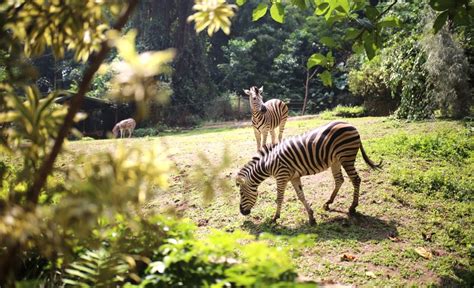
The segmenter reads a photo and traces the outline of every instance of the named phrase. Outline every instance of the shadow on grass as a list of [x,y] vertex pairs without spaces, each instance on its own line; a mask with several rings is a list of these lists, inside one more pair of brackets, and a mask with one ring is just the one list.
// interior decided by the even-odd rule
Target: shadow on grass
[[442,276],[438,284],[441,287],[474,287],[474,271],[468,267],[458,266],[460,265],[454,265],[453,270],[454,274],[458,277],[458,279],[448,276]]
[[317,234],[317,241],[322,241],[336,239],[352,239],[364,242],[372,240],[382,240],[391,237],[395,237],[398,235],[397,222],[393,220],[388,222],[384,220],[371,216],[358,213],[356,215],[348,217],[346,213],[341,211],[333,210],[331,211],[346,214],[343,216],[340,215],[319,220],[314,226],[310,226],[307,221],[296,227],[289,227],[278,224],[271,223],[270,219],[262,223],[256,224],[251,221],[245,221],[242,226],[242,229],[247,231],[252,234],[257,235],[263,232],[270,233],[276,235],[296,236],[302,234]]

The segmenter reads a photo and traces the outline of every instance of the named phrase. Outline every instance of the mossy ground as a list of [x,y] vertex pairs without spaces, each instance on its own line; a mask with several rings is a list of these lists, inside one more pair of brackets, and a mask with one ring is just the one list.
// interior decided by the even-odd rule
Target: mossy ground
[[[453,121],[434,121],[410,123],[397,121],[382,117],[344,118],[358,128],[366,151],[371,159],[378,162],[382,157],[385,163],[383,171],[371,171],[359,156],[356,166],[362,179],[360,203],[357,216],[350,217],[347,213],[352,197],[352,185],[347,177],[330,212],[321,209],[333,189],[333,180],[330,171],[302,178],[304,191],[315,212],[317,222],[316,226],[309,226],[304,208],[297,198],[292,187],[288,186],[281,218],[275,226],[269,221],[274,212],[276,195],[275,182],[272,178],[264,182],[259,189],[260,194],[256,206],[248,217],[241,216],[238,211],[239,197],[233,178],[239,170],[256,153],[256,145],[252,129],[245,124],[227,128],[199,129],[160,137],[135,139],[80,141],[72,142],[67,146],[73,158],[76,153],[91,153],[111,149],[120,143],[129,146],[144,146],[163,145],[165,152],[178,165],[170,178],[171,185],[169,191],[157,191],[156,198],[150,201],[146,207],[162,211],[173,208],[180,216],[190,218],[199,225],[199,233],[204,234],[215,228],[231,231],[241,229],[256,235],[267,233],[283,236],[276,245],[292,245],[293,257],[301,280],[328,283],[338,283],[361,286],[473,286],[473,264],[474,206],[472,201],[460,201],[434,193],[415,193],[394,184],[402,171],[404,176],[422,174],[434,165],[446,170],[449,175],[460,175],[467,181],[464,187],[472,188],[474,164],[471,149],[466,161],[445,163],[450,159],[424,159],[425,155],[402,153],[388,140],[395,135],[426,135],[432,133],[466,133],[465,123]],[[189,178],[200,161],[200,153],[216,165],[221,162],[225,149],[232,163],[220,173],[234,187],[228,191],[218,190],[211,202],[203,202],[203,194]],[[296,135],[325,124],[330,120],[315,117],[289,120],[283,137]],[[430,259],[423,258],[416,250],[423,247],[431,255]],[[305,245],[297,246],[292,239],[306,237]],[[341,261],[344,253],[356,257],[351,261]],[[467,136],[468,146],[472,148],[473,134]],[[60,162],[71,161],[70,157],[65,157]]]

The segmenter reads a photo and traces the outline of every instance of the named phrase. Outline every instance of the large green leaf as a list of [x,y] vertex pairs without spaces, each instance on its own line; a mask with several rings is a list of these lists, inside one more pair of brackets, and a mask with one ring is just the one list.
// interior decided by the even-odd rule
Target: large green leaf
[[252,21],[256,21],[263,17],[266,13],[268,9],[268,7],[266,4],[262,3],[261,3],[253,10],[252,15]]
[[364,48],[366,53],[369,60],[375,57],[375,55],[377,48],[375,42],[374,44],[374,39],[373,34],[365,33],[364,34],[363,40],[364,42]]
[[332,48],[337,46],[337,45],[333,38],[331,37],[330,37],[325,36],[320,39],[320,41],[321,43],[328,47]]
[[392,16],[387,16],[380,20],[377,24],[380,27],[399,27],[400,25],[400,19],[399,21],[398,17]]
[[327,13],[329,9],[329,4],[327,3],[323,3],[319,5],[318,5],[315,11],[315,15],[319,16],[323,15]]
[[301,9],[305,9],[307,8],[306,5],[305,0],[292,0],[292,3]]
[[322,80],[323,84],[323,85],[328,86],[332,86],[332,77],[330,72],[326,70],[325,71],[319,74],[319,78]]
[[443,27],[447,20],[449,15],[449,11],[445,11],[441,13],[440,13],[435,20],[433,24],[434,33],[436,33]]
[[350,4],[348,0],[338,0],[337,3],[338,3],[340,7],[342,7],[345,12],[348,13],[349,13],[350,9]]
[[283,7],[281,3],[276,2],[274,3],[273,3],[270,10],[270,14],[272,18],[273,19],[277,22],[279,23],[283,23],[284,21],[284,11]]
[[433,9],[437,11],[443,11],[448,9],[453,8],[456,6],[456,0],[430,0],[429,4],[432,8]]
[[344,40],[352,40],[356,38],[360,33],[361,30],[350,27],[346,29],[346,32],[344,36]]
[[314,53],[316,54],[311,55],[307,62],[307,68],[310,69],[315,66],[318,65],[325,65],[326,63],[326,57],[323,55],[319,53]]

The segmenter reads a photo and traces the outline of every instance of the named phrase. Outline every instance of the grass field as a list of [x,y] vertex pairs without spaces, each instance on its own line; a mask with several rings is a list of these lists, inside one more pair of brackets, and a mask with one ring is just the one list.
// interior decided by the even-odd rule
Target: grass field
[[[72,154],[83,153],[89,154],[113,148],[120,143],[127,146],[148,146],[161,145],[177,166],[170,178],[171,185],[169,191],[156,191],[156,197],[148,203],[147,209],[162,211],[172,208],[181,216],[192,219],[199,227],[199,233],[204,234],[215,228],[231,231],[240,229],[258,236],[265,233],[281,236],[275,245],[289,246],[301,280],[362,286],[427,286],[431,284],[443,286],[473,286],[474,228],[473,182],[474,158],[472,128],[466,128],[466,123],[451,121],[436,121],[412,123],[402,122],[381,117],[344,119],[358,128],[366,151],[371,159],[377,162],[383,158],[384,171],[371,171],[359,156],[356,166],[362,179],[360,203],[357,216],[349,217],[347,213],[352,197],[352,185],[347,177],[330,212],[321,209],[333,189],[332,177],[329,171],[302,178],[305,193],[315,212],[317,224],[309,227],[303,205],[298,201],[292,187],[288,186],[281,217],[276,225],[269,224],[275,208],[276,193],[275,180],[269,179],[261,185],[256,206],[248,217],[240,215],[238,210],[239,198],[234,182],[234,177],[241,167],[255,154],[256,145],[252,129],[247,127],[200,129],[160,137],[118,140],[96,140],[71,142],[68,147]],[[218,189],[210,203],[203,200],[202,190],[190,179],[197,164],[202,163],[202,155],[218,166],[222,160],[225,149],[231,163],[219,174],[232,189]],[[315,117],[293,120],[287,123],[284,137],[300,134],[330,121]],[[305,239],[301,245],[295,245],[293,239]],[[72,160],[64,157],[61,162]]]

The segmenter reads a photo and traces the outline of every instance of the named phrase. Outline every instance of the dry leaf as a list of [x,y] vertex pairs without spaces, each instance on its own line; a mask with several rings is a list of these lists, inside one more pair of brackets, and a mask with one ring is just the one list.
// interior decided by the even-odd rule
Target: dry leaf
[[376,278],[376,277],[375,273],[371,271],[368,271],[364,274],[367,274],[365,275],[371,278]]
[[424,248],[423,247],[419,247],[414,249],[417,254],[418,254],[422,257],[426,259],[431,259],[432,257],[432,253]]
[[389,237],[391,236],[387,237],[393,242],[400,242],[401,240],[397,237]]
[[353,261],[357,258],[353,255],[349,254],[343,254],[343,256],[341,256],[341,261]]

